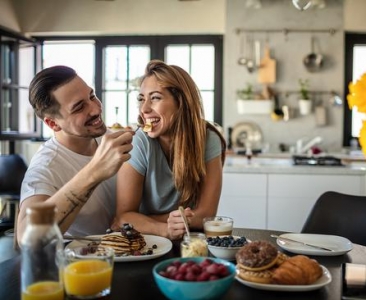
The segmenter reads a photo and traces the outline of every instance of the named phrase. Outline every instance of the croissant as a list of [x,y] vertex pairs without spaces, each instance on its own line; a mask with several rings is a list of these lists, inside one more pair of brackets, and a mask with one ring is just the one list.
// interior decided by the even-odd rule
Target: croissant
[[282,263],[279,267],[274,270],[272,278],[272,283],[276,284],[293,285],[306,285],[314,283],[318,279],[322,276],[323,271],[321,267],[317,261],[306,256],[302,255],[297,255],[288,259]]

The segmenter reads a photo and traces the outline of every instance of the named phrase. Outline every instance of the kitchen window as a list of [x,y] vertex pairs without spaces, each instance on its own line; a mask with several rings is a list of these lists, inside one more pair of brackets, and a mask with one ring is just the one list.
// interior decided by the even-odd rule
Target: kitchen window
[[[355,81],[360,78],[360,76],[366,72],[366,34],[352,33],[345,33],[345,67],[346,65],[345,74],[345,94],[346,96],[349,92],[348,86],[350,82]],[[344,131],[343,146],[350,146],[350,141],[355,138],[357,139],[362,125],[362,121],[365,117],[364,114],[358,113],[357,109],[355,108],[352,110],[349,109],[347,101],[345,96],[344,117]]]
[[[94,87],[97,95],[103,103],[104,118],[107,126],[111,126],[114,122],[118,122],[124,126],[136,123],[138,112],[137,101],[138,87],[137,80],[143,73],[147,63],[152,59],[160,59],[165,61],[169,64],[177,64],[191,74],[201,92],[205,113],[205,119],[222,125],[222,79],[223,43],[222,36],[148,36],[114,37],[95,37],[86,39],[82,37],[40,37],[43,43],[43,67],[59,64],[64,64],[75,68],[82,78],[85,78],[83,74],[94,74],[93,83],[87,83]],[[89,55],[90,51],[84,52],[77,49],[88,44],[93,50],[93,55]],[[44,125],[44,136],[48,137],[51,133]],[[85,68],[90,69],[85,72]],[[89,62],[85,61],[86,57]],[[83,63],[79,63],[83,59]]]
[[40,123],[37,119],[28,100],[28,88],[30,83],[36,72],[39,50],[39,45],[35,40],[26,38],[16,33],[0,28],[0,85],[1,89],[0,96],[0,139],[5,140],[12,141],[36,137],[40,135]]

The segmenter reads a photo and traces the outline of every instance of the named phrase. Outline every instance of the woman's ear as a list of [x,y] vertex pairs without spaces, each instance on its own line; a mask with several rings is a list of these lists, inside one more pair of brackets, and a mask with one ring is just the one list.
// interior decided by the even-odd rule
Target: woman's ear
[[44,120],[43,120],[46,125],[54,131],[56,132],[61,130],[61,127],[57,124],[55,120],[49,117],[45,117]]

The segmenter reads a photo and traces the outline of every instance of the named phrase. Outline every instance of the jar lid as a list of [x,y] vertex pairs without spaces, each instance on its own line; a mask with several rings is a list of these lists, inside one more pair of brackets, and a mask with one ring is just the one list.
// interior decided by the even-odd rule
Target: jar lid
[[29,223],[34,224],[51,224],[54,222],[55,218],[56,211],[56,207],[54,204],[44,203],[38,203],[31,206],[26,209],[26,215],[27,213]]

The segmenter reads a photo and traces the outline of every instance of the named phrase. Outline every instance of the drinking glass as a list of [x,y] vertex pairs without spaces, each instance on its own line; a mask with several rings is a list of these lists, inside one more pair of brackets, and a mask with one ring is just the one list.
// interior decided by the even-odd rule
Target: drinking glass
[[233,225],[234,221],[231,217],[221,216],[216,216],[214,217],[208,217],[203,219],[203,224],[204,232],[207,237],[214,236],[231,235],[232,233]]
[[206,235],[203,233],[195,232],[191,232],[189,236],[185,234],[181,243],[181,257],[191,257],[204,256],[208,256],[208,248],[206,239]]
[[81,246],[70,248],[66,248],[64,252],[64,262],[65,264],[63,274],[64,284],[66,295],[71,299],[93,299],[106,296],[110,294],[114,260],[114,251],[111,247],[97,246]]

